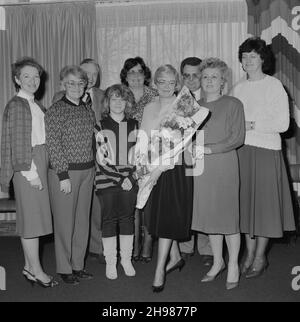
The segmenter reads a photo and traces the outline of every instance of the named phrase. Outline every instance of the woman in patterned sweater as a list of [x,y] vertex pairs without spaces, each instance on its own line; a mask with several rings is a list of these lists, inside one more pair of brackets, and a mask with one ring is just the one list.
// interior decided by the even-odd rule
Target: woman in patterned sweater
[[95,116],[90,106],[82,102],[81,98],[87,83],[87,75],[79,66],[66,66],[61,72],[66,93],[64,97],[49,108],[45,116],[46,132],[46,143],[50,160],[49,181],[50,199],[54,220],[56,261],[57,271],[61,276],[63,281],[69,284],[78,284],[80,279],[91,279],[92,275],[84,271],[84,259],[88,242],[89,226],[89,216],[94,176],[94,163],[92,139],[95,122]]

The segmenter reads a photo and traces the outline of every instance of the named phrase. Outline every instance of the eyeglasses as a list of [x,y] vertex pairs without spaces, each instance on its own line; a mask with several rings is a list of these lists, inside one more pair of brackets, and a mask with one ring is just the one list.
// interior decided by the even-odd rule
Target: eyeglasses
[[144,71],[142,69],[135,71],[136,70],[132,70],[127,72],[127,76],[139,76],[144,75]]
[[189,74],[184,73],[182,76],[184,80],[190,80],[199,79],[201,78],[200,74],[197,73]]
[[174,87],[176,86],[176,81],[169,81],[161,80],[157,80],[156,83],[161,86],[166,86],[166,85]]
[[72,88],[81,87],[79,88],[84,88],[86,86],[86,82],[82,81],[79,82],[69,81],[65,83],[68,87]]

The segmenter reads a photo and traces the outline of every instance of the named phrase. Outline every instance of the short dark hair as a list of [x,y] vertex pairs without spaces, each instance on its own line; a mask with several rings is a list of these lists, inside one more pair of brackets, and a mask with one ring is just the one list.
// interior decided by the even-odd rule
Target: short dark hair
[[274,57],[270,47],[266,45],[265,41],[258,37],[251,37],[247,39],[239,46],[238,57],[241,64],[242,60],[242,56],[244,52],[248,53],[253,51],[257,53],[263,61],[262,66],[262,70],[264,73],[268,73],[272,68],[273,62]]
[[129,116],[134,103],[135,102],[133,93],[131,91],[126,85],[122,84],[114,84],[106,89],[104,96],[104,107],[102,111],[103,116],[105,116],[109,114],[110,110],[110,98],[115,94],[120,97],[124,100],[126,101],[125,112],[126,117]]
[[44,70],[43,68],[37,61],[30,57],[23,57],[19,59],[16,62],[11,65],[12,70],[11,77],[12,75],[12,80],[17,91],[20,89],[20,85],[16,83],[15,78],[19,79],[21,72],[22,68],[26,67],[27,66],[35,67],[38,71],[40,78],[44,72]]
[[140,64],[144,73],[144,77],[145,77],[144,81],[144,85],[149,86],[151,81],[151,71],[146,65],[144,61],[141,57],[138,56],[134,58],[128,58],[124,63],[124,65],[120,73],[120,75],[121,83],[127,86],[128,86],[128,84],[127,79],[126,81],[128,71],[137,65]]
[[181,62],[180,69],[181,74],[183,74],[183,70],[186,65],[197,66],[201,64],[202,60],[200,58],[196,57],[188,57],[186,58]]

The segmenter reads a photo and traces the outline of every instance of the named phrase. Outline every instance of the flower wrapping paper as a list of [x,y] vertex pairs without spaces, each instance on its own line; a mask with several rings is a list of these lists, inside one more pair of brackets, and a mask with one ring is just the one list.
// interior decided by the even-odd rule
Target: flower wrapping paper
[[209,113],[208,109],[199,105],[194,98],[188,88],[184,86],[174,101],[166,110],[160,120],[158,129],[151,132],[151,140],[145,140],[145,136],[139,136],[135,149],[133,158],[137,173],[139,178],[138,182],[139,186],[136,208],[141,209],[145,206],[153,187],[149,183],[150,176],[152,171],[159,167],[163,167],[164,170],[173,168],[178,161],[180,155],[187,147],[198,128],[206,118]]

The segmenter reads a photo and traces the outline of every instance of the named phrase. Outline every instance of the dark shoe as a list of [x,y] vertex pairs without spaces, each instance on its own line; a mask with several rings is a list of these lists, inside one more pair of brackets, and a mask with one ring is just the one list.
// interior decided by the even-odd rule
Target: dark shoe
[[202,257],[202,261],[204,266],[212,266],[213,264],[213,256],[211,255],[203,255]]
[[56,280],[55,281],[53,277],[51,277],[49,282],[44,282],[36,278],[36,283],[40,286],[46,288],[51,288],[57,286],[59,284]]
[[257,261],[259,260],[254,260],[253,264],[251,266],[248,270],[245,276],[247,278],[255,278],[261,276],[266,270],[268,266],[267,260],[263,259],[265,260]]
[[188,261],[190,258],[190,257],[194,256],[194,253],[189,253],[181,252],[181,256],[184,261]]
[[152,290],[154,293],[158,293],[163,291],[164,289],[165,283],[161,284],[163,285],[157,286],[152,286]]
[[134,252],[132,256],[133,261],[137,262],[138,261],[141,259],[141,254],[140,256],[141,251],[141,247],[140,246],[136,254]]
[[177,269],[179,269],[179,271],[181,271],[185,264],[185,263],[184,259],[181,258],[177,263],[167,270],[166,269],[166,274],[168,274]]
[[152,290],[154,293],[158,293],[163,291],[164,289],[165,284],[166,280],[166,273],[164,276],[163,283],[161,285],[157,286],[152,285]]
[[36,279],[34,275],[30,272],[24,268],[22,272],[22,273],[24,276],[26,281],[27,281],[32,285],[30,286],[34,286],[35,282],[36,284]]
[[75,275],[71,274],[60,274],[61,277],[63,281],[67,284],[75,285],[79,284],[79,280]]
[[148,263],[152,260],[152,256],[145,256],[141,255],[140,257],[140,261],[144,263]]
[[84,270],[77,270],[79,271],[73,270],[73,274],[76,278],[81,279],[88,280],[93,279],[93,275],[89,273],[88,273]]

